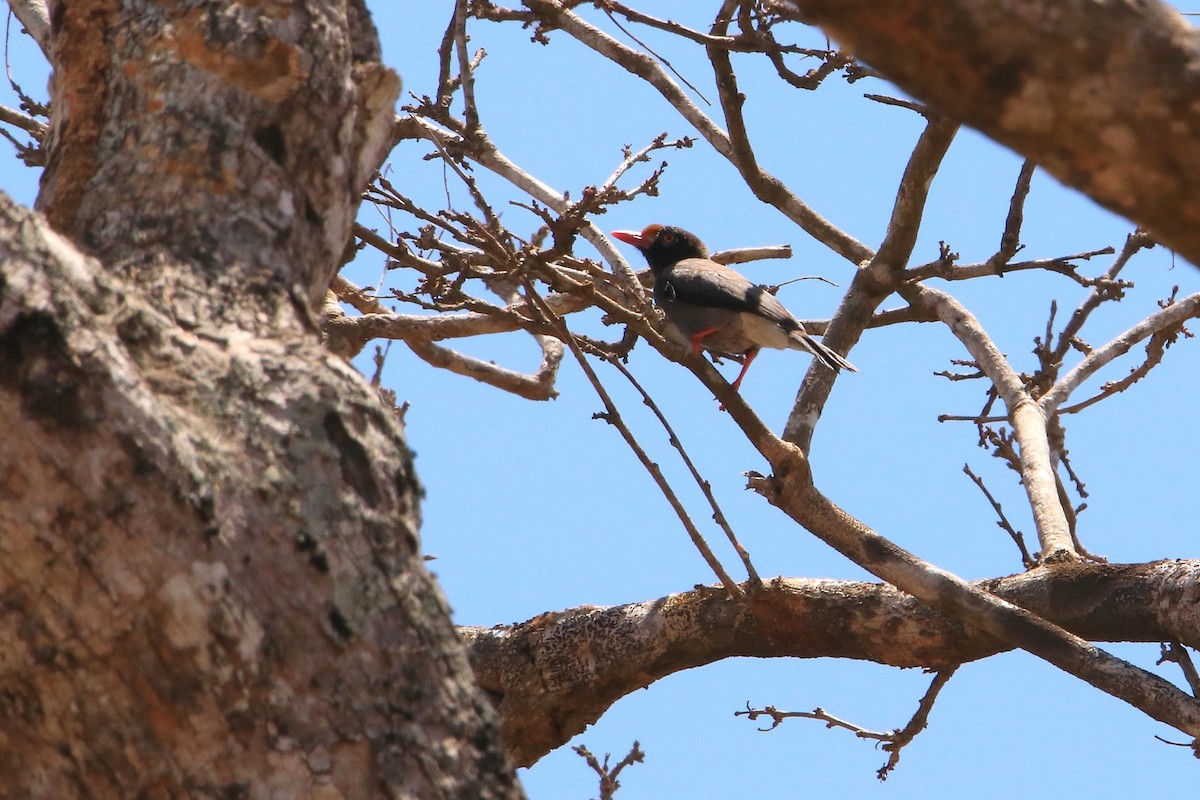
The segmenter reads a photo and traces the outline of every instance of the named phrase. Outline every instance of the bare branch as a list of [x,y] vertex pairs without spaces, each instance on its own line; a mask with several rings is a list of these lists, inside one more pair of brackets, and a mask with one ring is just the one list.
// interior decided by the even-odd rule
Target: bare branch
[[[1118,276],[1134,255],[1143,248],[1154,247],[1154,242],[1142,231],[1136,231],[1127,237],[1124,246],[1102,278],[1098,279],[1092,290],[1073,313],[1069,321],[1059,335],[1058,342],[1053,351],[1053,360],[1060,363],[1072,346],[1090,315],[1105,301],[1121,299],[1124,295],[1124,290],[1133,284],[1118,280]],[[1050,346],[1048,336],[1046,345]]]
[[740,248],[716,252],[710,255],[711,259],[720,263],[728,265],[746,263],[757,260],[774,259],[790,259],[793,254],[790,244],[770,246]]
[[[667,133],[658,136],[648,145],[635,152],[628,145],[624,149],[625,158],[619,166],[596,191],[603,192],[614,189],[621,177],[637,164],[649,162],[649,153],[664,149],[685,149],[693,146],[695,140],[685,137],[668,142]],[[637,187],[624,193],[625,200],[641,194],[656,194],[658,181],[666,165],[665,161],[651,175]]]
[[794,718],[811,719],[824,722],[827,729],[839,728],[851,731],[859,738],[885,742],[890,741],[894,733],[873,731],[842,719],[831,714],[819,707],[810,712],[781,711],[773,706],[767,706],[761,709],[753,709],[747,702],[747,710],[734,712],[734,716],[745,716],[751,721],[756,721],[759,716],[768,716],[773,720],[769,728],[759,728],[760,732],[769,732],[775,730],[787,719]]
[[339,299],[350,304],[362,314],[390,314],[389,310],[380,303],[376,297],[370,295],[341,275],[336,275],[332,281],[330,288]]
[[672,20],[662,20],[613,0],[604,0],[605,10],[610,13],[614,12],[626,17],[629,21],[641,24],[679,36],[702,45],[723,47],[741,52],[750,52],[753,46],[746,37],[712,35],[697,31]]
[[[879,306],[895,287],[914,247],[930,186],[958,129],[957,124],[938,118],[929,121],[914,147],[900,182],[885,238],[878,251],[864,268],[857,273],[824,335],[825,344],[844,354],[858,341]],[[832,370],[809,366],[784,429],[783,439],[809,451],[813,434],[837,376]]]
[[[763,43],[762,51],[771,62],[778,76],[790,85],[796,88],[811,91],[819,87],[823,81],[837,69],[844,68],[849,72],[854,65],[854,58],[848,53],[831,50],[827,39],[825,49],[820,51],[804,50],[797,48],[780,46],[774,37],[772,29],[780,20],[776,15],[763,13],[760,7],[736,0],[726,0],[718,14],[713,26],[714,32],[723,32],[735,10],[741,36]],[[819,57],[821,63],[803,75],[798,74],[788,67],[784,57],[785,52],[792,52],[797,50],[806,55]]]
[[[1165,3],[1063,3],[1051,0],[1014,4],[957,0],[942,2],[933,17],[925,0],[896,0],[885,5],[868,0],[772,0],[770,8],[786,17],[820,25],[826,33],[915,97],[1025,155],[1049,173],[1117,213],[1130,217],[1194,263],[1200,263],[1200,189],[1200,143],[1192,132],[1200,128],[1200,107],[1193,103],[1194,83],[1177,80],[1180,66],[1196,59],[1195,29]],[[1020,80],[999,82],[994,77],[1021,52]],[[1081,52],[1120,54],[1106,59],[1079,58]],[[1089,90],[1096,86],[1110,87],[1098,96]],[[1097,135],[1117,127],[1120,135]]]
[[1004,230],[997,253],[988,260],[988,265],[998,266],[1009,262],[1021,248],[1020,235],[1024,217],[1024,204],[1029,192],[1036,165],[1033,161],[1026,159],[1022,165],[1010,202]]
[[690,89],[706,104],[712,104],[695,85],[690,82],[672,65],[670,61],[655,51],[620,23],[609,9],[605,9],[607,15],[618,28],[645,50],[650,53],[684,84]]
[[1079,386],[1101,368],[1128,351],[1138,342],[1159,333],[1168,331],[1179,326],[1185,321],[1200,315],[1200,292],[1184,298],[1154,313],[1103,346],[1091,352],[1078,364],[1064,375],[1039,401],[1042,413],[1049,417],[1059,412],[1059,408]]
[[635,763],[643,763],[645,754],[640,750],[639,742],[635,741],[629,753],[614,767],[610,769],[609,764],[610,755],[606,753],[602,765],[596,758],[584,745],[573,746],[573,750],[584,759],[588,765],[597,775],[599,779],[599,800],[611,800],[620,786],[618,778],[623,769]]
[[[1063,275],[1070,278],[1080,285],[1086,287],[1104,286],[1111,289],[1113,281],[1107,278],[1088,278],[1079,274],[1077,268],[1071,261],[1087,260],[1100,255],[1109,255],[1115,252],[1112,246],[1050,259],[1044,259],[1012,263],[996,260],[996,255],[984,263],[959,265],[947,259],[942,259],[907,270],[906,277],[911,280],[923,280],[934,278],[955,281],[990,276],[1002,276],[1013,272],[1031,270],[1042,270]],[[1132,284],[1116,281],[1120,288],[1126,288]]]
[[1074,549],[1064,510],[1059,502],[1046,428],[1046,418],[1050,415],[1035,402],[1019,377],[973,315],[948,294],[926,287],[901,288],[901,294],[915,305],[922,305],[935,311],[971,354],[978,366],[996,388],[1008,411],[1020,449],[1020,463],[1022,479],[1033,512],[1043,559],[1051,561],[1074,557]]
[[548,323],[557,330],[557,335],[567,345],[605,406],[605,412],[594,415],[614,426],[652,478],[680,520],[693,544],[732,597],[743,601],[745,593],[730,577],[692,521],[682,503],[672,489],[656,463],[648,456],[624,421],[607,391],[582,352],[569,329],[537,293],[531,282],[526,281],[527,296],[534,308],[546,317]]
[[447,270],[443,264],[417,256],[405,245],[402,239],[398,239],[394,242],[386,239],[375,232],[356,222],[354,228],[354,233],[361,241],[385,254],[389,260],[388,268],[397,267],[405,267],[415,269],[427,277],[439,277],[446,274]]
[[479,119],[474,90],[474,69],[478,62],[469,58],[467,52],[466,24],[468,0],[456,0],[453,23],[455,53],[459,64],[459,82],[464,104],[464,113],[468,135],[479,128]]
[[481,382],[531,400],[543,401],[552,399],[558,395],[557,391],[553,388],[562,353],[543,349],[543,360],[535,375],[526,375],[500,366],[494,363],[469,356],[420,338],[404,338],[404,343],[419,357],[431,365]]
[[981,491],[992,506],[999,518],[996,524],[1010,536],[1019,549],[1023,565],[1028,569],[1034,568],[1037,564],[1025,545],[1023,534],[1015,529],[1009,522],[1003,511],[1002,507],[987,488],[982,479],[975,474],[968,465],[964,465],[963,471]]
[[745,567],[752,586],[761,585],[762,581],[749,556],[730,525],[713,492],[710,482],[705,480],[685,450],[679,438],[657,404],[619,358],[606,355],[606,360],[621,373],[634,387],[668,434],[670,444],[678,451],[684,463],[712,509],[714,522],[721,528]]
[[50,27],[49,16],[45,0],[8,0],[8,5],[14,14],[45,55],[49,58],[50,48]]
[[907,109],[923,116],[928,116],[929,110],[927,106],[921,103],[889,96],[871,93],[865,93],[865,98],[881,104]]
[[1161,644],[1161,658],[1156,662],[1157,666],[1167,662],[1176,663],[1180,668],[1194,696],[1200,696],[1200,672],[1198,672],[1194,662],[1184,645],[1177,642]]
[[32,135],[40,143],[47,132],[48,126],[44,123],[19,111],[0,105],[0,122],[12,125],[21,129]]
[[[813,487],[811,472],[802,452],[796,449],[786,458],[773,462],[776,477],[751,476],[750,486],[827,544],[886,582],[953,615],[956,619],[1041,658],[1101,690],[1127,702],[1152,717],[1200,739],[1200,703],[1165,680],[1094,647],[1078,637],[1034,615],[925,562],[891,542],[837,507]],[[1066,563],[1052,569],[1066,569]]]
[[[871,250],[827,221],[791,192],[774,176],[761,169],[744,171],[744,165],[736,157],[728,135],[696,106],[654,59],[622,44],[570,11],[559,0],[530,0],[525,4],[532,9],[543,23],[562,30],[593,50],[647,81],[680,113],[715,150],[741,170],[751,188],[759,198],[775,207],[812,236],[855,264],[868,260]],[[710,48],[710,54],[720,53],[720,48]]]
[[[496,173],[550,208],[560,213],[565,213],[570,204],[563,195],[535,178],[505,157],[486,136],[482,130],[475,133],[469,143],[463,138],[420,117],[412,116],[397,119],[397,138],[417,137],[440,143],[443,147],[468,148],[472,158],[475,162]],[[627,289],[640,285],[636,275],[609,239],[594,225],[588,223],[580,231],[581,235],[597,249],[606,262],[613,265],[615,273]],[[650,307],[642,300],[642,310]]]
[[917,711],[904,728],[896,731],[881,748],[890,753],[889,760],[876,774],[882,782],[898,764],[901,751],[905,746],[913,741],[917,735],[927,727],[929,715],[940,692],[950,680],[957,669],[957,665],[938,671],[931,682],[930,686],[919,703]]
[[[747,586],[749,603],[735,602],[721,586],[702,587],[642,602],[605,608],[590,606],[544,614],[522,623],[491,628],[461,627],[479,683],[496,701],[507,743],[517,764],[528,766],[599,718],[616,700],[668,675],[733,657],[852,658],[901,667],[920,667],[941,671],[1006,650],[1011,646],[888,585],[806,578],[778,578],[757,589]],[[1200,580],[1200,561],[1164,561],[1137,565],[1068,564],[970,584],[1008,602],[1067,627],[1076,634],[1097,641],[1179,641],[1193,647],[1200,645],[1200,608],[1189,600],[1191,588]],[[553,676],[554,691],[547,691],[546,676]]]
[[1181,323],[1152,332],[1146,348],[1146,357],[1142,363],[1133,368],[1127,376],[1119,380],[1105,383],[1097,394],[1081,402],[1059,410],[1060,415],[1077,413],[1109,397],[1125,391],[1143,378],[1163,360],[1166,348],[1175,342],[1180,335],[1192,336]]

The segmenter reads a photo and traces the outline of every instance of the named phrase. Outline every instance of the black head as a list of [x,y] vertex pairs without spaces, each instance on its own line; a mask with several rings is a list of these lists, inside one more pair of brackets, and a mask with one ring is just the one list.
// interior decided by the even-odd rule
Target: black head
[[624,231],[614,231],[612,236],[638,248],[644,255],[650,268],[656,273],[686,258],[707,258],[708,251],[704,244],[693,234],[677,227],[651,224],[640,232]]

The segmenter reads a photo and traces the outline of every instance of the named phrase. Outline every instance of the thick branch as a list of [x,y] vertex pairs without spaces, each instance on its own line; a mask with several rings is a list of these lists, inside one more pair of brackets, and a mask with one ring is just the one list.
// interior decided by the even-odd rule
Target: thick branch
[[1130,704],[1154,718],[1194,737],[1200,737],[1200,702],[1158,676],[1120,660],[1047,621],[922,560],[882,536],[832,503],[813,487],[811,471],[801,451],[794,450],[785,458],[772,458],[775,477],[752,476],[751,485],[775,505],[823,541],[882,580],[1011,645],[1022,648],[1099,689]]
[[[943,119],[935,118],[930,120],[914,147],[900,182],[885,238],[880,248],[866,267],[858,272],[824,335],[825,343],[845,354],[870,324],[875,311],[891,292],[902,270],[906,267],[918,235],[930,186],[958,129],[958,125]],[[810,368],[800,388],[785,427],[783,438],[808,452],[815,427],[831,392],[836,374],[821,368]]]
[[1158,2],[1129,3],[1122,0],[1031,0],[1019,3],[949,0],[933,4],[920,0],[789,0],[772,4],[786,14],[815,23],[903,89],[1035,161],[1038,165],[1108,208],[1137,221],[1163,242],[1195,263],[1200,263],[1200,106],[1200,38],[1177,12]]
[[[812,579],[775,579],[756,591],[748,584],[749,604],[738,603],[722,589],[705,587],[646,602],[607,608],[588,607],[547,614],[512,626],[462,629],[477,677],[501,713],[507,745],[518,763],[528,766],[600,717],[614,701],[670,674],[735,656],[861,659],[899,667],[941,668],[1003,652],[1010,647],[887,585]],[[1200,645],[1200,615],[1193,600],[1200,592],[1200,561],[1172,561],[1131,565],[1072,564],[972,584],[1050,620],[1087,639],[1101,641],[1178,641]]]

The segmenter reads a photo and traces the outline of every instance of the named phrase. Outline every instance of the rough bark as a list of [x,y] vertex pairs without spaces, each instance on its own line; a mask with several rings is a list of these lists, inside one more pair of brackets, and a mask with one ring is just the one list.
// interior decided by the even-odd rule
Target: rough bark
[[819,25],[840,43],[906,91],[1027,156],[1061,180],[1110,209],[1132,219],[1194,263],[1200,263],[1200,83],[1200,34],[1174,10],[1154,0],[1024,0],[1017,2],[890,0],[787,0],[771,4],[778,10]]
[[[895,666],[939,669],[1003,652],[1011,647],[887,585],[831,580],[778,578],[759,588],[745,585],[749,603],[739,604],[720,588],[705,587],[641,603],[610,607],[586,607],[548,614],[512,626],[462,629],[479,680],[501,712],[506,743],[517,764],[530,765],[598,719],[616,700],[673,673],[734,656],[862,659]],[[1115,565],[1072,564],[974,583],[978,587],[1093,641],[1173,641],[1200,646],[1196,599],[1200,597],[1200,562],[1163,561],[1151,564]]]
[[773,476],[751,476],[751,487],[817,537],[877,577],[953,617],[1012,646],[1020,648],[1194,738],[1200,737],[1200,704],[1195,697],[1157,675],[1106,653],[1047,619],[1011,603],[985,589],[970,584],[957,576],[923,561],[845,512],[814,488],[809,464],[799,451],[777,453],[773,459]]
[[0,507],[0,593],[5,646],[0,669],[0,797],[519,797],[494,717],[475,685],[443,599],[417,554],[420,491],[399,421],[361,376],[321,347],[311,321],[347,242],[360,192],[385,147],[399,81],[380,63],[372,26],[360,3],[305,0],[266,3],[63,0],[51,9],[52,132],[38,215],[0,198]]

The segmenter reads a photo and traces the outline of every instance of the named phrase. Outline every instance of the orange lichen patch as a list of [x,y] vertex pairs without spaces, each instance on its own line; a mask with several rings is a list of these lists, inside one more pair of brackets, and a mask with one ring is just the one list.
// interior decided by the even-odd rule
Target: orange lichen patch
[[208,157],[202,152],[194,151],[185,155],[194,155],[196,158],[184,158],[176,157],[161,159],[160,164],[159,180],[172,188],[177,188],[181,196],[202,187],[205,193],[213,195],[225,195],[234,193],[238,186],[235,173],[225,167],[215,171],[210,166]]
[[178,21],[175,35],[170,41],[181,59],[220,78],[227,83],[272,103],[281,102],[293,93],[307,79],[300,67],[297,49],[277,38],[268,39],[256,57],[244,58],[223,50],[214,50],[201,11],[193,11]]

